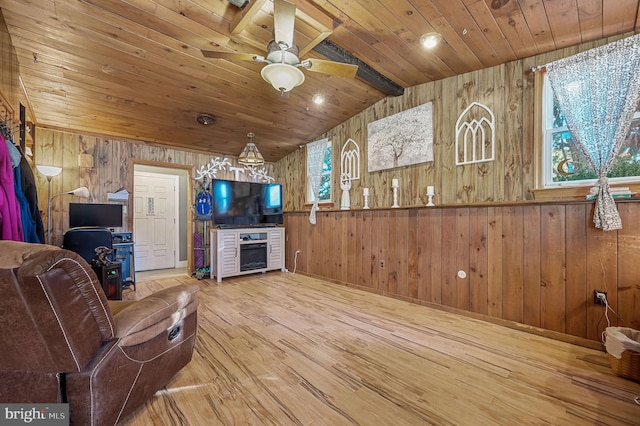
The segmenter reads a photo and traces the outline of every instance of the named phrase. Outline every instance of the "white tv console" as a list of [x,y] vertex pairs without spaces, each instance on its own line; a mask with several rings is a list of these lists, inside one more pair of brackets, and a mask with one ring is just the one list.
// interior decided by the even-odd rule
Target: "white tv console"
[[279,269],[285,272],[285,253],[284,249],[285,239],[285,228],[281,227],[212,229],[210,232],[210,279],[216,278],[217,282],[221,282],[222,278]]

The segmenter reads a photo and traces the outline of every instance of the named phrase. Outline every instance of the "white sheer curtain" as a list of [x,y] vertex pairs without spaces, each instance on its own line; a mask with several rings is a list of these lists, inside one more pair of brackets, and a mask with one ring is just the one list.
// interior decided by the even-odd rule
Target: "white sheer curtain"
[[329,140],[326,138],[308,144],[306,145],[307,151],[307,170],[310,186],[314,199],[309,218],[310,224],[316,224],[316,210],[318,209],[319,193],[321,183],[324,159],[326,148]]
[[596,207],[593,219],[596,227],[605,230],[622,229],[622,223],[609,188],[607,175],[612,169],[614,160],[628,132],[635,111],[640,100],[640,36],[637,35],[590,50],[545,65],[557,102],[565,117],[569,129],[576,144],[583,153],[598,177],[597,188]]

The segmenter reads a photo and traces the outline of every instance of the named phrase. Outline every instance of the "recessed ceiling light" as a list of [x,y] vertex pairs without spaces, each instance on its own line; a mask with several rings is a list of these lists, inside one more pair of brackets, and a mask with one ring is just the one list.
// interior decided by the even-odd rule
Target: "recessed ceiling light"
[[196,118],[197,122],[203,125],[209,125],[213,124],[216,120],[214,116],[209,114],[204,113],[200,113]]
[[424,48],[431,49],[433,48],[440,42],[442,38],[441,34],[435,32],[431,32],[423,35],[420,37],[420,41]]
[[319,105],[323,103],[324,101],[324,99],[322,95],[318,94],[314,94],[312,98],[312,100],[315,104]]

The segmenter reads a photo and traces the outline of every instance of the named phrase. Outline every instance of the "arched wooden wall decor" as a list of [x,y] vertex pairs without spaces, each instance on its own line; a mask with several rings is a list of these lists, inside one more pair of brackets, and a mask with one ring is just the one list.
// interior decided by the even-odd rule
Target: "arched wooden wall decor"
[[350,180],[359,180],[360,176],[360,149],[357,143],[353,139],[349,138],[342,147],[341,154],[341,176],[347,173],[350,177]]
[[492,111],[487,107],[477,102],[473,102],[462,112],[456,122],[456,165],[470,164],[490,161],[494,161],[495,149],[495,117]]

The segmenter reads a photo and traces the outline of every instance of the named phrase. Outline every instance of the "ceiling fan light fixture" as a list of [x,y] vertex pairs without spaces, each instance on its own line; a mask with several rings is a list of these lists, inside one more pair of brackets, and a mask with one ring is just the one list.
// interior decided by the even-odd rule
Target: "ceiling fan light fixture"
[[238,163],[248,166],[254,166],[264,164],[265,160],[255,144],[253,143],[252,138],[256,135],[252,132],[250,132],[246,135],[249,137],[249,141],[242,151],[238,158]]
[[262,68],[261,73],[263,79],[272,85],[277,90],[283,93],[289,91],[303,83],[305,79],[304,74],[295,66],[284,63],[271,63]]
[[431,32],[425,34],[420,37],[420,42],[424,48],[431,49],[435,47],[441,40],[443,36],[439,33],[435,32]]

